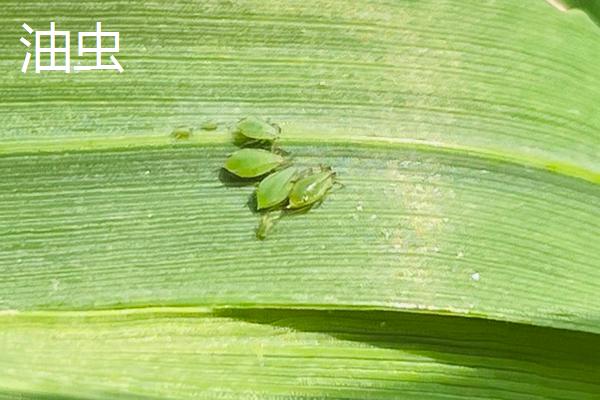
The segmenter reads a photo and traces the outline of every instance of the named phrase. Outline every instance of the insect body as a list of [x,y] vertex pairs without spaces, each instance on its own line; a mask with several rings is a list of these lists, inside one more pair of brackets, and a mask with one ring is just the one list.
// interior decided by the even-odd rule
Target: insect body
[[270,175],[261,181],[256,191],[257,207],[258,210],[270,208],[281,204],[287,199],[294,185],[294,183],[298,175],[298,170],[292,166]]
[[287,207],[289,209],[299,209],[311,206],[323,200],[327,193],[333,186],[335,182],[335,172],[328,168],[326,168],[318,172],[310,174],[302,178],[295,182],[289,195],[289,203]]
[[[238,121],[231,131],[235,145],[242,148],[229,156],[219,174],[219,178],[226,186],[237,186],[251,184],[256,184],[256,190],[246,205],[261,217],[256,231],[256,238],[262,240],[268,236],[280,219],[297,214],[302,214],[323,202],[328,193],[336,185],[344,186],[336,180],[336,174],[328,165],[317,168],[302,169],[291,166],[292,160],[289,153],[280,148],[277,143],[281,129],[277,125],[256,117],[247,117]],[[204,130],[212,130],[217,128],[217,123],[207,122],[200,127]],[[243,179],[232,179],[231,174]],[[178,133],[174,137],[180,138]]]
[[212,121],[208,120],[210,121],[206,121],[201,125],[201,129],[207,131],[212,131],[217,129],[218,128],[218,124],[216,122]]
[[256,235],[257,239],[262,240],[266,239],[267,235],[273,228],[281,216],[281,212],[278,213],[268,212],[262,215],[257,229],[256,230]]
[[262,149],[246,148],[235,152],[226,160],[224,167],[226,170],[242,178],[253,178],[258,177],[270,172],[285,163],[285,160],[282,156]]
[[192,129],[188,127],[182,126],[174,129],[171,133],[171,137],[172,137],[177,140],[184,140],[189,139],[192,135]]
[[254,117],[246,117],[238,122],[233,131],[234,137],[234,142],[238,145],[243,145],[262,144],[271,145],[279,138],[280,128],[276,125],[271,124],[261,119]]

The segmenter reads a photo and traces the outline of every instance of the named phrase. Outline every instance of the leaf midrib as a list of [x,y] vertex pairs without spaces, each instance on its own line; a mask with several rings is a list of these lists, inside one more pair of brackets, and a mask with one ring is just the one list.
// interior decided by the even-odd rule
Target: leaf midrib
[[[495,162],[517,165],[524,168],[540,170],[571,178],[585,181],[594,184],[600,184],[600,170],[593,170],[567,161],[532,156],[519,153],[509,153],[504,151],[471,146],[451,144],[439,141],[371,136],[355,136],[349,137],[329,134],[325,136],[314,133],[280,139],[280,145],[349,145],[366,148],[385,148],[412,149],[417,151],[457,155]],[[0,157],[19,156],[28,156],[61,153],[72,153],[105,150],[114,151],[146,150],[177,146],[211,146],[231,143],[230,135],[223,132],[202,132],[196,134],[187,140],[176,141],[169,136],[139,136],[101,137],[81,139],[67,139],[40,141],[7,141],[0,144]]]

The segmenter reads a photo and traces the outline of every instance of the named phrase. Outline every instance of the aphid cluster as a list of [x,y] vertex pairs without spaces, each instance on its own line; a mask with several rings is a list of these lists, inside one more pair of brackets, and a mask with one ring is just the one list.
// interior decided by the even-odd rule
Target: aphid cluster
[[[170,137],[178,141],[184,140],[188,140],[192,137],[193,129],[191,126],[185,125],[181,125],[172,130]],[[206,120],[198,127],[204,131],[213,131],[219,128],[219,124],[211,120]]]
[[250,183],[257,184],[254,194],[255,203],[252,207],[262,215],[256,232],[257,239],[264,239],[275,224],[282,216],[306,211],[322,202],[331,188],[336,184],[336,174],[329,166],[321,166],[317,168],[300,168],[293,166],[289,154],[280,149],[276,144],[281,130],[278,126],[254,117],[248,117],[239,121],[232,131],[234,144],[242,148],[229,156],[225,163],[223,168],[234,176]]

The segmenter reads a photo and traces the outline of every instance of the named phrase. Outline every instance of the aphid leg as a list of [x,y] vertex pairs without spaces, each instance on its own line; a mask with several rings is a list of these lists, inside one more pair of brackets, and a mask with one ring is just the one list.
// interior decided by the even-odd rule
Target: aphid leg
[[341,190],[339,189],[344,189],[346,186],[342,183],[338,181],[334,181],[333,183],[334,187],[336,185],[339,187],[336,189]]
[[279,147],[276,140],[274,140],[271,145],[270,147],[270,151],[276,154],[278,154],[284,157],[290,157],[291,155],[291,153]]
[[319,208],[321,206],[325,199],[325,197],[322,198],[313,204],[311,208]]
[[261,141],[256,139],[246,139],[243,144],[243,146],[249,147],[253,147],[255,146],[260,147],[261,143]]

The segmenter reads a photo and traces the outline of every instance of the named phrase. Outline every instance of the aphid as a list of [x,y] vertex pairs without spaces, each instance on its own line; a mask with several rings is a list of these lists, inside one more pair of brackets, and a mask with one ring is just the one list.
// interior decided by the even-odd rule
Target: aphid
[[269,212],[262,214],[259,224],[256,230],[256,235],[257,239],[262,240],[266,238],[268,234],[273,228],[281,216],[281,213],[274,214]]
[[199,127],[203,130],[208,131],[212,131],[217,129],[218,128],[218,124],[216,122],[212,121],[206,121]]
[[289,203],[287,207],[289,209],[299,209],[311,206],[318,202],[322,201],[326,195],[328,191],[332,188],[335,183],[335,173],[328,166],[319,172],[309,174],[295,182],[289,195]]
[[226,161],[224,167],[226,170],[242,178],[253,178],[258,177],[270,172],[285,163],[285,159],[280,155],[261,149],[247,148],[234,152]]
[[284,202],[288,198],[298,174],[298,169],[294,167],[289,167],[270,175],[261,181],[256,191],[257,208],[258,210],[270,208],[278,205]]
[[267,122],[261,119],[254,117],[246,117],[238,122],[233,131],[234,139],[235,144],[239,145],[266,144],[271,144],[278,139],[280,131],[279,126]]
[[180,127],[178,127],[174,129],[171,133],[171,137],[172,137],[177,140],[184,140],[189,139],[192,135],[192,129],[188,127],[184,126]]

